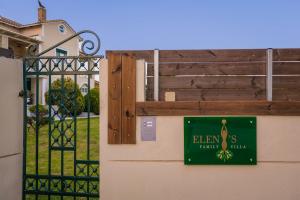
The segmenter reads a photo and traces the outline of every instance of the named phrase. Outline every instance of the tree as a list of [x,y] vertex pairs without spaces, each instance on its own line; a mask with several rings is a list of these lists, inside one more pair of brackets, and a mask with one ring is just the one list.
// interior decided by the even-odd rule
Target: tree
[[[58,111],[63,114],[68,115],[73,115],[76,113],[78,115],[82,113],[84,109],[85,104],[84,102],[84,98],[80,91],[79,86],[69,77],[63,79],[64,84],[62,88],[62,80],[60,79],[55,80],[51,85],[51,90],[46,92],[45,97],[46,97],[46,101],[49,105],[49,101],[52,105],[57,105],[58,107]],[[51,98],[49,98],[49,91],[51,95]]]

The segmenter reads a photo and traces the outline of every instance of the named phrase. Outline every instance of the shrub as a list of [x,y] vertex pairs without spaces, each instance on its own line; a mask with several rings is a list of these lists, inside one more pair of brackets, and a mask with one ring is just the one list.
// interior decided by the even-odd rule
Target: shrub
[[[44,106],[39,104],[38,106],[39,118],[39,123],[40,125],[44,125],[48,123],[49,119],[48,121],[48,109]],[[30,118],[35,122],[36,122],[37,114],[36,105],[33,105],[29,107],[29,110],[32,115]]]
[[[93,112],[93,113],[98,115],[100,110],[99,109],[99,88],[97,87],[90,90],[90,111]],[[84,96],[85,100],[85,111],[89,110],[88,109],[88,94]]]
[[[45,93],[46,101],[49,105],[50,102],[52,105],[57,105],[58,107],[59,112],[68,115],[72,115],[76,112],[77,116],[83,112],[85,104],[84,102],[84,98],[80,91],[80,90],[77,83],[75,87],[75,82],[69,77],[68,77],[64,79],[64,83],[63,87],[64,89],[64,93],[62,93],[61,86],[62,86],[61,79],[58,79],[51,83],[51,102],[48,101],[50,101],[49,96],[49,91]],[[63,105],[61,105],[61,101],[63,101]]]

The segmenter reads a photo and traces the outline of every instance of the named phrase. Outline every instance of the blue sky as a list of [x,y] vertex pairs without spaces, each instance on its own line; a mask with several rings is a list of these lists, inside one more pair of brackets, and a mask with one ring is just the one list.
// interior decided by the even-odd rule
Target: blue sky
[[[228,0],[224,1],[218,0],[196,1],[188,0],[174,1],[166,0],[153,0],[149,1],[135,0],[118,1],[114,0],[41,0],[47,8],[47,15],[48,19],[65,19],[73,26],[76,31],[87,29],[95,30],[101,38],[102,44],[101,50],[115,49],[152,49],[156,48],[163,49],[209,49],[232,48],[285,48],[300,47],[300,0],[284,0],[280,1],[272,0]],[[24,24],[33,22],[37,20],[37,0],[0,0],[0,15],[13,19]]]

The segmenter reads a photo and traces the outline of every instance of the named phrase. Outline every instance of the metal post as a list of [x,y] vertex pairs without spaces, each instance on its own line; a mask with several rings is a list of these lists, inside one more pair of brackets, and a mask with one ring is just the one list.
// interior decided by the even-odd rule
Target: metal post
[[154,51],[154,99],[155,101],[159,101],[159,51],[160,50],[156,49]]
[[148,64],[146,61],[144,64],[144,101],[148,100],[147,99],[147,94],[146,96],[147,91],[147,87],[148,87],[147,83],[148,73]]
[[273,70],[273,50],[271,49],[267,49],[267,68],[266,72],[267,70],[266,83],[266,87],[267,99],[268,101],[272,101],[272,92],[273,86],[272,82]]

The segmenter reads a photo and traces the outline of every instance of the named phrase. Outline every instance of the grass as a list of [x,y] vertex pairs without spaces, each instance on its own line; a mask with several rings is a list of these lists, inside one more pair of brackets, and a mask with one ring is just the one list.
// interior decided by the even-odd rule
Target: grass
[[[38,175],[48,175],[49,141],[48,124],[39,128],[38,138]],[[77,125],[76,160],[87,160],[87,135],[88,119],[77,119]],[[27,174],[36,174],[36,134],[34,129],[30,128],[27,134],[26,168]],[[99,118],[90,118],[90,160],[99,160]],[[63,171],[65,176],[74,176],[74,151],[64,151]],[[51,150],[51,175],[61,175],[61,150]],[[65,120],[63,127],[66,128],[69,124],[70,128],[64,133],[69,137],[73,134],[75,126],[71,120]],[[52,130],[56,124],[60,128],[63,124],[58,121],[54,121],[56,122],[51,127]],[[59,132],[56,128],[52,135],[59,137]],[[74,142],[74,138],[73,136],[71,142]],[[51,144],[55,140],[51,139]],[[64,144],[68,140],[64,139]],[[44,199],[42,196],[38,199]],[[68,142],[67,146],[71,146]]]

